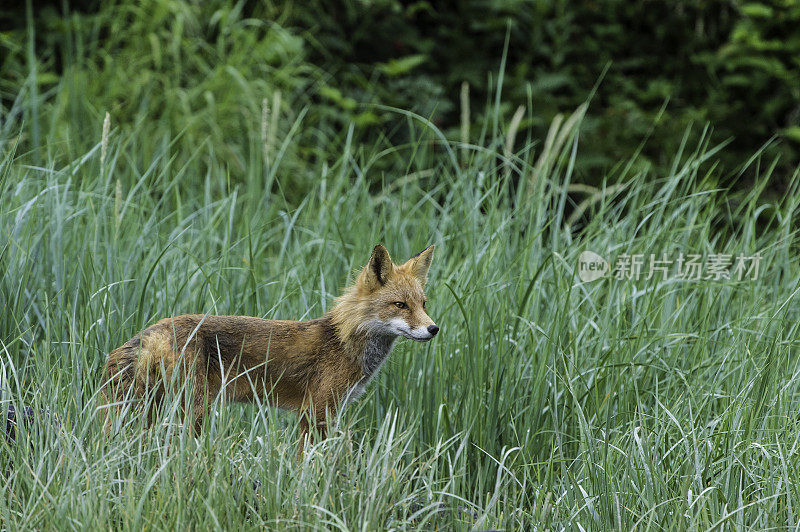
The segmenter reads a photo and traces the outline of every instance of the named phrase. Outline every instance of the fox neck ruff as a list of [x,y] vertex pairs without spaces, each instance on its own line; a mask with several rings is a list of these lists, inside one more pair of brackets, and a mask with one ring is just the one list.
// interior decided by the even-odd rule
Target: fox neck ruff
[[330,311],[331,322],[339,339],[345,347],[345,351],[353,356],[353,362],[358,364],[367,380],[374,376],[392,351],[397,335],[389,330],[384,323],[375,318],[371,318],[367,309],[368,302],[357,296],[356,291],[351,289],[338,299],[336,304]]

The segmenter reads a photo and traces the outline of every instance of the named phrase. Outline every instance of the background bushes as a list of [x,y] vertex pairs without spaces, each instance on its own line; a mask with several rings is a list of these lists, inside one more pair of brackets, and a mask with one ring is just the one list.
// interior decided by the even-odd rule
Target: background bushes
[[[667,166],[690,127],[689,140],[697,140],[707,122],[713,125],[712,142],[733,142],[712,173],[720,177],[733,176],[741,161],[776,136],[781,139],[767,150],[780,161],[773,187],[781,190],[796,165],[800,123],[800,3],[784,0],[757,2],[709,0],[704,2],[528,1],[405,2],[397,0],[288,2],[148,0],[132,5],[126,2],[34,2],[6,11],[2,17],[0,87],[6,133],[10,123],[25,119],[31,125],[48,119],[62,129],[64,139],[88,134],[86,141],[96,141],[105,111],[121,128],[149,122],[151,146],[143,161],[158,150],[175,150],[185,162],[206,172],[203,161],[192,161],[201,146],[221,153],[234,180],[245,165],[260,163],[247,133],[268,123],[263,138],[296,125],[292,153],[284,153],[284,168],[318,163],[329,143],[383,137],[389,146],[409,141],[404,117],[381,106],[410,110],[434,122],[450,139],[462,139],[462,88],[468,83],[470,142],[484,132],[505,129],[519,105],[525,108],[515,146],[544,137],[553,118],[591,100],[580,138],[583,155],[576,169],[576,180],[593,183],[642,146],[637,165]],[[37,99],[30,116],[16,116],[14,101]],[[379,161],[370,179],[399,170],[392,161]],[[37,144],[36,138],[22,138],[24,148]],[[82,101],[89,94],[90,109]],[[55,90],[66,83],[69,91]]]
[[[790,139],[779,150],[787,168],[795,164],[800,92],[800,31],[800,6],[795,2],[741,2],[719,1],[689,2],[549,1],[486,1],[429,3],[386,0],[375,2],[314,3],[309,9],[294,9],[290,20],[316,36],[311,59],[341,74],[339,79],[353,87],[368,86],[372,97],[437,118],[454,136],[459,116],[458,97],[460,83],[469,82],[476,122],[485,116],[480,111],[498,85],[499,62],[508,37],[507,58],[502,82],[505,111],[510,118],[516,106],[532,103],[532,112],[521,126],[535,129],[535,138],[541,138],[555,114],[574,109],[591,96],[593,87],[599,82],[582,135],[584,179],[591,178],[591,169],[610,166],[627,156],[655,128],[655,140],[647,143],[644,154],[659,165],[669,160],[688,125],[714,123],[716,140],[732,138],[740,153],[750,153],[776,134]],[[366,83],[378,75],[379,83]],[[735,167],[735,157],[725,162]]]

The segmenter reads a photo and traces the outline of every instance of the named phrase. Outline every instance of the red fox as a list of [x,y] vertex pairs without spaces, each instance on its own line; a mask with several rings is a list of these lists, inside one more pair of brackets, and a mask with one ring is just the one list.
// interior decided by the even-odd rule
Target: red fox
[[243,316],[185,315],[163,319],[144,330],[110,353],[104,369],[102,396],[106,406],[118,408],[128,399],[151,399],[150,420],[153,406],[158,406],[170,384],[189,384],[188,399],[182,405],[184,417],[191,413],[194,429],[199,434],[208,403],[224,390],[227,397],[240,402],[253,402],[256,395],[274,405],[298,412],[301,436],[297,458],[302,457],[305,442],[311,438],[310,423],[314,424],[321,438],[326,438],[326,412],[334,414],[342,404],[358,397],[388,357],[398,336],[422,342],[431,340],[440,330],[427,313],[424,289],[435,246],[430,246],[401,265],[395,265],[385,247],[378,244],[353,285],[345,289],[331,310],[320,318],[307,321],[272,320]]

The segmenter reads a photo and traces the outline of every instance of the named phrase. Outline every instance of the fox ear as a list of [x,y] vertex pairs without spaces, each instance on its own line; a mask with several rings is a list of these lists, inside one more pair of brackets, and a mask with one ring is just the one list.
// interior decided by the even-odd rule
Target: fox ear
[[431,245],[411,258],[406,264],[410,267],[411,272],[420,282],[424,286],[427,279],[427,274],[432,261],[434,249],[435,245]]
[[393,265],[392,260],[387,250],[384,246],[379,244],[374,247],[371,257],[365,269],[367,285],[372,289],[376,288],[386,283],[393,271]]

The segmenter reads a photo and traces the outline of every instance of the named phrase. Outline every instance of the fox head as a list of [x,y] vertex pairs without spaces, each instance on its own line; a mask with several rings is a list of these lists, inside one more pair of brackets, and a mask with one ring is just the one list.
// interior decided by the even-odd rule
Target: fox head
[[417,341],[429,341],[438,333],[439,328],[427,314],[424,290],[428,272],[433,256],[434,245],[430,246],[401,265],[394,264],[385,246],[377,245],[373,250],[371,257],[360,273],[354,285],[348,289],[338,301],[336,312],[340,317],[339,324],[345,334],[357,331],[395,336],[402,336]]

